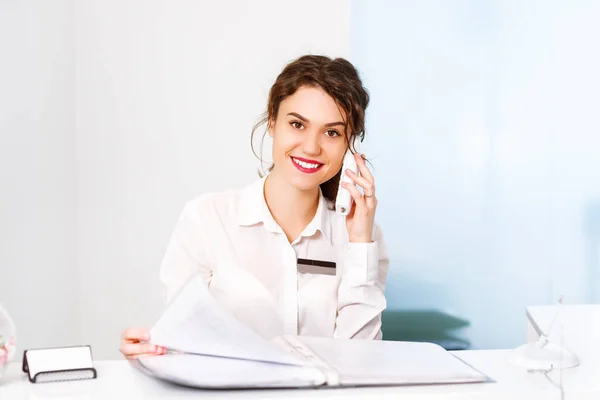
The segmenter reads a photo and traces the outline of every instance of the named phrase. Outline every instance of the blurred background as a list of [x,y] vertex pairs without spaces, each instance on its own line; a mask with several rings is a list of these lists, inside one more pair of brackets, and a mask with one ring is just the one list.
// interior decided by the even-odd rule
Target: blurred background
[[305,52],[347,58],[358,68],[371,95],[364,152],[372,161],[380,199],[377,215],[390,251],[391,263],[387,289],[388,309],[384,316],[384,340],[431,340],[450,348],[511,348],[525,342],[525,306],[553,304],[563,294],[568,305],[600,302],[600,54],[598,48],[600,5],[599,1],[449,1],[309,0],[305,1],[63,0],[2,0],[0,12],[0,301],[16,321],[18,349],[90,343],[96,359],[118,358],[119,332],[129,325],[151,325],[164,307],[158,272],[164,250],[184,202],[202,193],[239,187],[255,179],[259,164],[250,150],[250,130],[264,110],[269,87],[285,64]]

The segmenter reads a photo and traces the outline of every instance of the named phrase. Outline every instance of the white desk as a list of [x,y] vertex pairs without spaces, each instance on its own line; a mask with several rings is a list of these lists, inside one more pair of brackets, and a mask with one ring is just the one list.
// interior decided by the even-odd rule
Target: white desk
[[[246,399],[271,398],[361,398],[390,399],[402,396],[402,400],[446,399],[450,397],[454,399],[481,399],[542,400],[560,399],[560,393],[542,374],[533,374],[513,368],[505,362],[507,351],[502,350],[455,352],[462,359],[487,374],[497,382],[490,383],[405,387],[338,389],[287,390],[217,391],[201,391],[200,397],[207,399],[242,398]],[[0,400],[77,399],[95,400],[100,399],[153,399],[192,398],[199,397],[199,391],[179,387],[157,381],[147,377],[131,367],[126,361],[101,361],[95,363],[98,373],[98,378],[94,380],[44,384],[31,384],[20,370],[20,364],[14,363],[10,365],[7,375],[0,386]],[[573,397],[575,398],[600,399],[600,385],[593,394],[587,393],[587,397]],[[580,390],[576,395],[580,396],[585,393]]]
[[[0,382],[0,400],[75,399],[95,400],[102,399],[142,399],[203,398],[207,399],[224,398],[260,399],[266,398],[360,398],[417,400],[432,399],[478,400],[483,399],[538,400],[557,400],[561,398],[560,390],[556,387],[541,373],[529,373],[507,363],[506,358],[510,350],[482,350],[454,352],[458,357],[489,376],[495,383],[448,385],[376,388],[230,391],[198,391],[163,383],[147,377],[131,367],[126,360],[94,362],[99,376],[96,380],[42,384],[30,384],[18,363],[11,364],[7,374]],[[595,339],[600,331],[600,306],[566,306],[562,314],[566,343],[581,358],[581,366],[563,372],[563,386],[565,390],[565,399],[600,399],[600,346],[592,346],[597,350],[578,353],[589,348],[585,343],[595,343]],[[528,311],[529,339],[535,340],[535,330],[529,319],[546,328],[552,316],[551,307],[530,307]],[[559,382],[559,375],[556,371],[549,374],[555,381]],[[592,325],[593,330],[580,329]]]

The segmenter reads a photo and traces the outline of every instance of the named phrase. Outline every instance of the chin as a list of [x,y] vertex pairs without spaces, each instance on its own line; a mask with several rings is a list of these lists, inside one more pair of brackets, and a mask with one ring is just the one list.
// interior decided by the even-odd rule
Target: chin
[[293,187],[300,191],[309,191],[319,187],[321,182],[314,178],[302,179],[302,177],[291,177],[288,181]]
[[287,180],[290,184],[292,186],[298,190],[303,191],[310,191],[315,189],[319,187],[322,182],[322,174],[304,174],[294,169],[287,174]]

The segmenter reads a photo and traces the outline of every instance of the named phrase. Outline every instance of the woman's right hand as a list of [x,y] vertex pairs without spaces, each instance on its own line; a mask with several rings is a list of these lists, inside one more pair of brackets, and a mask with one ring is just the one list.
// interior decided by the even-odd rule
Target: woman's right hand
[[166,353],[166,349],[164,347],[153,345],[150,341],[150,331],[145,328],[128,328],[122,333],[119,351],[128,359],[133,359],[140,356],[153,355],[161,355]]

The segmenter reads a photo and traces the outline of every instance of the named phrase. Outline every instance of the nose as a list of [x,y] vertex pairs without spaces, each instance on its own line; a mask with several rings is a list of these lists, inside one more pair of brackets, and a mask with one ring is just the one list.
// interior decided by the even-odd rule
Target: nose
[[308,156],[318,156],[321,152],[320,139],[320,135],[316,132],[308,132],[305,136],[302,147],[304,153]]

